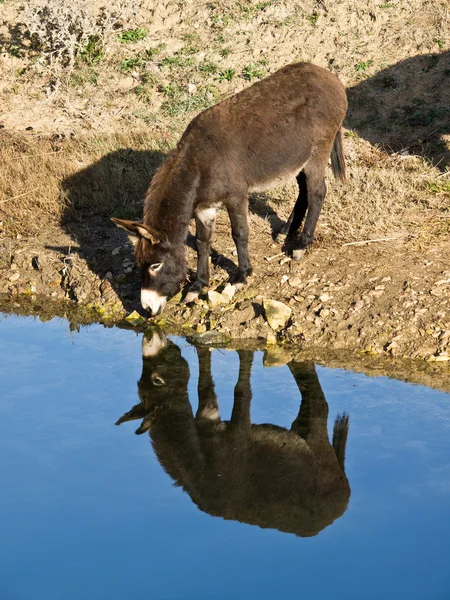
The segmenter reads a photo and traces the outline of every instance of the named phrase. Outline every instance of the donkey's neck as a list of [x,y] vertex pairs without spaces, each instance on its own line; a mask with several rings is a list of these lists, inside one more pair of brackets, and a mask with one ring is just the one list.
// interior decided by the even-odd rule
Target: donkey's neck
[[144,207],[144,223],[164,233],[171,242],[177,244],[184,244],[188,233],[189,223],[193,214],[198,180],[195,170],[189,167],[178,149],[170,152],[165,161],[156,172],[153,178],[146,197]]

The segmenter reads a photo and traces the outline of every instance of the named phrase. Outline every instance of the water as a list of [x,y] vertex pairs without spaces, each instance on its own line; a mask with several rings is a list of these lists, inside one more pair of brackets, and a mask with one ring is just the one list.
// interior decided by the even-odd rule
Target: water
[[[46,599],[126,599],[140,596],[158,599],[207,599],[297,597],[321,598],[437,600],[450,598],[450,395],[382,377],[377,378],[309,364],[264,368],[261,353],[241,354],[241,377],[238,353],[218,350],[201,355],[203,416],[215,417],[214,396],[209,378],[209,356],[222,419],[231,418],[235,383],[240,380],[239,396],[226,452],[216,442],[217,424],[209,419],[201,438],[184,397],[187,391],[196,414],[199,360],[195,349],[180,338],[160,352],[156,358],[148,357],[142,379],[141,337],[130,331],[93,326],[72,333],[63,319],[44,323],[28,319],[6,318],[0,321],[0,357],[2,369],[0,384],[0,599],[5,600]],[[252,424],[272,424],[289,429],[297,416],[302,398],[294,374],[303,391],[304,413],[295,426],[300,433],[324,428],[324,397],[329,406],[328,429],[330,441],[337,415],[350,415],[344,470],[352,492],[347,507],[348,489],[330,444],[322,435],[314,447],[322,469],[313,470],[304,443],[279,430],[259,428],[263,447],[259,462],[245,445],[246,409],[249,399],[247,373],[253,357],[251,414]],[[335,496],[319,499],[312,478],[324,487],[323,474],[328,469]],[[268,435],[278,439],[278,448],[292,445],[294,459],[286,462],[281,454],[275,454]],[[146,432],[136,436],[133,431],[150,426],[156,449],[169,475],[158,462]],[[116,420],[136,406],[134,416],[145,417],[115,426]],[[261,527],[231,519],[256,521]],[[139,407],[138,380],[143,403]],[[197,466],[204,456],[204,471]],[[174,476],[184,487],[175,487]],[[278,459],[278,475],[272,468]]]

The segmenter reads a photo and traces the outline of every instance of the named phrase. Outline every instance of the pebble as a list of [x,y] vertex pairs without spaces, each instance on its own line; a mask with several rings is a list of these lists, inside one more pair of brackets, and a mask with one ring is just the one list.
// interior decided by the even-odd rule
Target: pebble
[[114,248],[111,253],[112,255],[116,255],[120,252],[121,248],[121,246],[118,246]]
[[289,286],[298,288],[301,284],[302,282],[300,277],[290,277],[288,281]]
[[20,273],[18,272],[14,272],[9,278],[10,281],[12,282],[17,281],[20,277]]
[[322,302],[326,302],[330,300],[331,298],[331,296],[327,293],[325,292],[319,296],[319,300]]

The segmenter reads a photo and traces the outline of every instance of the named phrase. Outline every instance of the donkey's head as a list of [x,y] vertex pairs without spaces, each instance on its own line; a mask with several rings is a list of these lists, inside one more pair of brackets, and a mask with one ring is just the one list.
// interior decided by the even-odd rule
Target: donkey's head
[[143,223],[113,218],[114,223],[128,232],[135,247],[135,259],[142,272],[141,295],[141,306],[153,315],[158,314],[165,306],[167,299],[175,295],[186,278],[187,268],[184,245],[175,245],[169,241],[167,235]]

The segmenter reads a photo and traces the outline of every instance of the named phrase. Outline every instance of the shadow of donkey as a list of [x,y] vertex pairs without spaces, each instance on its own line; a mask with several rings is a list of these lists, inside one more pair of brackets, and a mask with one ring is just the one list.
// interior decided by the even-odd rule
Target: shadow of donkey
[[316,535],[342,515],[348,506],[350,490],[344,467],[349,420],[346,414],[337,417],[334,424],[333,439],[330,444],[327,429],[328,407],[312,362],[292,362],[288,365],[302,396],[300,411],[290,430],[271,424],[252,424],[250,415],[251,389],[250,381],[253,352],[239,349],[239,376],[234,391],[234,403],[230,421],[221,421],[211,370],[211,351],[207,348],[197,347],[199,366],[198,393],[198,409],[195,418],[188,396],[189,367],[178,346],[156,332],[151,339],[143,338],[143,370],[138,385],[140,402],[118,420],[116,424],[135,419],[143,419],[136,433],[149,432],[154,450],[161,465],[177,484],[182,487],[201,510],[211,515],[307,537]]
[[450,165],[450,148],[442,136],[450,134],[450,52],[446,51],[439,54],[419,55],[399,62],[377,73],[347,90],[349,105],[344,125],[348,128],[356,130],[360,136],[373,144],[378,144],[388,151],[397,152],[403,150],[413,154],[419,154],[426,157],[443,170]]
[[[102,280],[107,279],[127,309],[138,308],[139,304],[140,281],[135,272],[133,247],[128,242],[126,235],[109,221],[112,214],[128,219],[141,219],[144,199],[150,181],[157,168],[162,164],[165,155],[158,151],[123,148],[106,154],[96,162],[68,177],[62,183],[62,191],[67,205],[61,222],[63,227],[79,247],[73,247],[87,262],[90,269]],[[59,251],[68,252],[69,248],[58,248]]]

